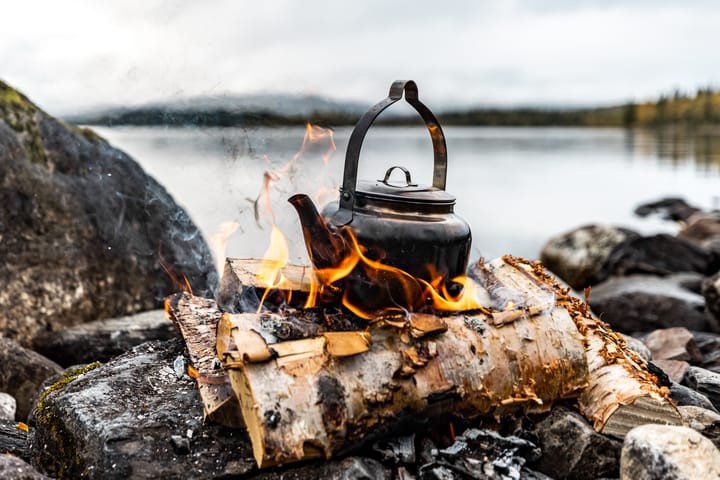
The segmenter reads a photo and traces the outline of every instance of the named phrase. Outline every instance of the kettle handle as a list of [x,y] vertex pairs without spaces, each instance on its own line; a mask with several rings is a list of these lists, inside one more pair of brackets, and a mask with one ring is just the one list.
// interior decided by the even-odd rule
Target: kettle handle
[[411,80],[399,80],[392,83],[389,92],[388,97],[371,107],[361,118],[356,125],[350,137],[346,153],[343,181],[340,198],[339,209],[333,216],[334,223],[341,225],[349,223],[352,219],[352,214],[355,202],[355,197],[359,158],[362,143],[369,128],[380,113],[403,97],[403,92],[407,102],[414,107],[423,119],[432,139],[434,155],[433,187],[444,190],[446,185],[447,161],[447,152],[444,134],[435,116],[418,98],[418,89],[416,83]]

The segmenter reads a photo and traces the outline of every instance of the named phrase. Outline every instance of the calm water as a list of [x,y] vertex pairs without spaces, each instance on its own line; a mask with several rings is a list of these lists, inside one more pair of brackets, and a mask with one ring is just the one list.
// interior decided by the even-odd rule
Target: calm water
[[[462,127],[445,129],[448,146],[448,190],[457,197],[456,212],[470,223],[473,233],[473,257],[494,258],[507,252],[535,259],[547,238],[588,223],[600,222],[629,227],[645,233],[674,230],[674,225],[655,219],[639,219],[631,213],[637,204],[667,196],[683,196],[690,202],[707,208],[720,207],[720,137],[660,136],[651,132],[631,132],[619,129],[558,128],[486,128]],[[261,207],[258,221],[253,203],[261,191],[264,172],[281,169],[300,150],[305,128],[264,129],[212,128],[205,129],[116,127],[95,129],[112,143],[130,154],[184,206],[208,239],[226,221],[239,222],[239,228],[228,244],[226,256],[262,257],[268,242],[272,217],[290,239],[292,261],[306,262],[301,233],[294,212],[285,199],[294,193],[322,194],[325,199],[340,183],[349,128],[337,129],[334,134],[337,150],[326,165],[321,157],[329,143],[322,140],[301,155],[293,169],[281,171],[271,185],[272,214]],[[413,172],[413,180],[431,184],[432,152],[429,136],[423,128],[394,128],[372,127],[362,148],[359,178],[379,179],[390,165],[404,165]]]

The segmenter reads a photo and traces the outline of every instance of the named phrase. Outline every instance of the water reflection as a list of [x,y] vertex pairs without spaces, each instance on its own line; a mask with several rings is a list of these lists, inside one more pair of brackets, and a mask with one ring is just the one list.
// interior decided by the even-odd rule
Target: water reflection
[[691,164],[702,173],[711,174],[717,174],[720,169],[720,131],[690,130],[683,128],[671,129],[667,128],[652,130],[627,130],[626,135],[626,146],[631,153],[637,148],[642,155],[657,158],[661,164],[676,166]]

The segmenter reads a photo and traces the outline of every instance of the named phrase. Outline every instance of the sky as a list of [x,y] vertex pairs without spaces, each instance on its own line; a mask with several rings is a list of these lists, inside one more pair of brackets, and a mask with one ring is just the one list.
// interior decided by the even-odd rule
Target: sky
[[720,2],[704,1],[535,1],[531,0],[357,1],[282,0],[232,1],[127,0],[110,2],[91,0],[40,1],[26,0],[4,4],[0,21],[0,78],[19,89],[52,115],[72,114],[99,106],[125,106],[196,96],[257,93],[287,93],[314,94],[372,104],[383,96],[394,79],[415,79],[422,99],[437,110],[478,106],[592,106],[651,99],[677,89],[693,93],[698,87],[720,86]]

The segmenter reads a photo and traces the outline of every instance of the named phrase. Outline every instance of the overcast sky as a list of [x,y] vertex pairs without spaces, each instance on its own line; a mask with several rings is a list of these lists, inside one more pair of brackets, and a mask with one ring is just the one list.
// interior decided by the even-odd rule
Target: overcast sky
[[125,105],[185,96],[277,92],[310,93],[371,104],[380,99],[393,79],[410,77],[418,82],[422,98],[436,109],[472,105],[588,105],[647,99],[676,88],[693,91],[700,86],[720,86],[720,2],[698,1],[517,1],[410,1],[216,0],[212,1],[142,0],[106,2],[94,0],[54,1],[21,0],[5,3],[0,20],[0,78],[20,89],[52,114],[70,113],[97,105]]

